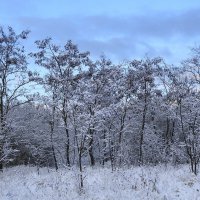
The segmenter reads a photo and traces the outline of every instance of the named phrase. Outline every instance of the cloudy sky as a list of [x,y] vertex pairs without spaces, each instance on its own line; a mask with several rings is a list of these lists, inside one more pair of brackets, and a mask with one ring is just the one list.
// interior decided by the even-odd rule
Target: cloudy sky
[[162,56],[170,63],[179,61],[188,56],[189,52],[189,48],[200,44],[200,0],[169,0],[165,1],[157,0],[0,0],[0,25],[6,26],[9,25],[15,28],[16,31],[27,29],[31,30],[30,39],[28,45],[30,49],[33,44],[33,41],[50,36],[58,43],[64,43],[70,39],[79,46],[80,50],[89,50],[94,59],[104,53],[110,58],[119,61],[124,59],[141,58],[146,55],[151,56]]

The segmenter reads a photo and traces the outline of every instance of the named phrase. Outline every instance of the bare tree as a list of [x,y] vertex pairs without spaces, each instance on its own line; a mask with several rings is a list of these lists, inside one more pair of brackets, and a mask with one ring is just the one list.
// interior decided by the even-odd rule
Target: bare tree
[[3,27],[0,27],[0,130],[1,128],[0,135],[0,170],[4,169],[3,168],[3,161],[5,157],[3,150],[4,143],[8,138],[8,134],[9,128],[7,122],[7,117],[10,112],[16,107],[26,103],[31,100],[26,93],[26,88],[24,87],[34,80],[34,73],[28,71],[27,66],[27,61],[25,52],[24,48],[21,44],[21,41],[27,39],[29,31],[23,31],[19,34],[16,34],[14,30],[10,27],[6,30],[3,29]]

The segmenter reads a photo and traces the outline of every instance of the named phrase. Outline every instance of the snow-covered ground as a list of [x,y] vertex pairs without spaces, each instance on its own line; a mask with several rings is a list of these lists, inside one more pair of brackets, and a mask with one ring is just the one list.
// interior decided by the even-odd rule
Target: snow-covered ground
[[75,199],[94,200],[103,200],[101,199],[110,200],[139,200],[148,199],[152,200],[156,199],[171,200],[177,199],[186,200],[196,200],[200,199],[200,176],[194,176],[189,170],[188,166],[170,167],[161,166],[153,167],[147,167],[127,169],[120,169],[113,172],[107,168],[86,168],[84,174],[84,189],[81,193],[79,189],[79,184],[77,171],[74,169],[69,170],[67,169],[62,169],[57,172],[52,170],[48,172],[46,168],[41,169],[39,176],[35,168],[21,166],[7,169],[6,168],[5,172],[0,174],[0,200],[71,200]]

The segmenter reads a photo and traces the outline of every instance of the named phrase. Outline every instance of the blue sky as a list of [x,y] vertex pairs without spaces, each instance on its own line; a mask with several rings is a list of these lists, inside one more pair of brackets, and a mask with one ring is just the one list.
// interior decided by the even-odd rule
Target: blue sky
[[177,63],[189,55],[189,48],[193,47],[200,44],[200,0],[169,0],[165,1],[155,0],[94,0],[11,0],[0,0],[1,5],[0,10],[0,24],[4,26],[11,25],[17,32],[26,29],[31,29],[30,39],[26,45],[31,50],[35,40],[51,36],[56,42],[61,44],[70,39],[74,42],[78,44],[80,49],[84,51],[89,50],[95,59],[103,53],[113,60],[118,61],[125,59],[141,58],[146,55],[151,56],[161,56],[165,58],[168,63]]

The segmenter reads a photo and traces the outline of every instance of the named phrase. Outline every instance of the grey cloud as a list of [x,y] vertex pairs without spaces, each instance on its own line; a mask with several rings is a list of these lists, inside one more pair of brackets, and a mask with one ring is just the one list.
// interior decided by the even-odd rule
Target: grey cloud
[[128,35],[137,38],[143,37],[164,39],[169,38],[176,35],[183,36],[195,36],[199,35],[200,31],[200,26],[198,26],[200,19],[200,8],[198,9],[192,10],[182,13],[152,13],[144,15],[140,15],[124,16],[121,17],[117,16],[105,16],[101,15],[97,16],[68,16],[61,18],[49,18],[45,19],[39,18],[21,18],[20,21],[23,25],[29,25],[38,35],[45,34],[55,35],[57,37],[70,37],[88,38],[92,36],[94,38],[101,37],[108,38],[113,36],[126,36]]
[[199,35],[200,31],[200,26],[198,26],[200,19],[200,8],[198,9],[192,10],[182,13],[161,13],[163,12],[155,13],[147,13],[144,15],[136,15],[121,17],[97,16],[92,16],[87,18],[88,22],[87,23],[92,25],[92,31],[102,28],[101,32],[106,33],[110,33],[114,32],[128,34],[134,37],[140,37],[144,36],[149,37],[159,37],[164,39],[171,37],[175,35],[184,36],[194,36]]
[[[90,50],[94,56],[104,53],[115,58],[127,58],[139,55],[145,55],[146,53],[152,55],[165,56],[169,58],[173,56],[173,50],[168,43],[172,42],[176,37],[176,42],[185,46],[186,41],[193,42],[197,41],[200,35],[200,26],[198,26],[200,19],[200,7],[199,9],[191,10],[181,13],[161,13],[163,12],[148,13],[144,15],[121,16],[110,16],[106,15],[90,16],[68,16],[57,18],[30,18],[26,17],[18,19],[18,23],[23,27],[31,29],[32,33],[32,39],[34,40],[43,38],[50,36],[60,43],[66,42],[67,40],[71,39],[76,43],[84,50]],[[161,45],[157,45],[158,42]]]
[[128,57],[131,57],[136,51],[136,44],[131,44],[131,40],[130,42],[127,38],[111,38],[113,39],[105,40],[106,41],[101,40],[97,40],[93,39],[94,40],[85,39],[78,41],[80,48],[86,50],[86,49],[90,51],[92,55],[98,56],[102,54],[105,54],[114,59],[124,59]]

